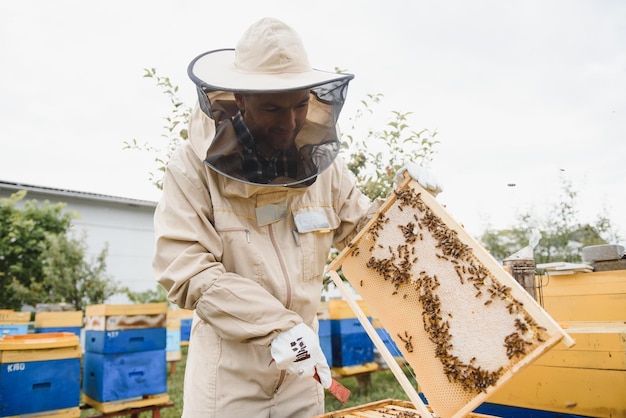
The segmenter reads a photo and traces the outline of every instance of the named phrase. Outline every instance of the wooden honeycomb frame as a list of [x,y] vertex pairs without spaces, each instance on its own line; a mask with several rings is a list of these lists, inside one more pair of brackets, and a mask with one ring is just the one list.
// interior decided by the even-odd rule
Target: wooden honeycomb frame
[[[456,222],[435,199],[416,182],[407,178],[401,186],[389,196],[375,216],[329,266],[329,273],[421,416],[460,417],[470,413],[515,374],[561,340],[569,347],[575,343],[528,293],[503,269],[501,265]],[[340,277],[339,269],[386,329],[411,367],[432,412],[424,404]]]

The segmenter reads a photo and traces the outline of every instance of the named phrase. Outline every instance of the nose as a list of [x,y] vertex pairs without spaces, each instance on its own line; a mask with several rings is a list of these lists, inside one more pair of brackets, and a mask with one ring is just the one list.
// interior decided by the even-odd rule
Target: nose
[[293,131],[297,125],[297,111],[294,109],[286,109],[283,113],[281,118],[280,125],[281,129]]

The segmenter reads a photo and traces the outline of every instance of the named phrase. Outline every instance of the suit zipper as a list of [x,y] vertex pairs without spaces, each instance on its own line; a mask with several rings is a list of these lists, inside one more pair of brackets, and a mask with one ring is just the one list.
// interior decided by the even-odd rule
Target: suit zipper
[[279,250],[279,247],[276,241],[276,237],[275,237],[272,224],[268,225],[268,229],[270,240],[277,256],[283,275],[285,285],[286,289],[286,294],[285,307],[290,310],[291,301],[292,297],[291,292],[292,294],[291,286],[288,273],[286,267],[285,262]]
[[[291,286],[288,275],[284,260],[279,249],[273,229],[273,225],[271,223],[268,228],[269,237],[280,264],[281,270],[282,271],[286,289],[286,296],[285,307],[289,309],[291,302]],[[286,370],[281,370],[280,376],[278,382],[276,386],[275,393],[278,391],[285,379],[286,374]]]

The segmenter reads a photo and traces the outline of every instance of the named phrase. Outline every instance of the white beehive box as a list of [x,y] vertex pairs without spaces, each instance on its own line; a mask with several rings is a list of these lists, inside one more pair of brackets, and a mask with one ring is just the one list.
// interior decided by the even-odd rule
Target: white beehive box
[[347,291],[338,274],[339,269],[367,304],[376,314],[412,368],[418,383],[435,415],[441,417],[463,417],[482,403],[507,380],[561,340],[570,347],[574,342],[525,290],[474,240],[447,213],[443,207],[414,181],[406,181],[403,187],[389,197],[377,214],[352,242],[329,266],[331,276],[346,298],[412,401],[424,416],[432,416],[400,370],[394,366],[393,358]]

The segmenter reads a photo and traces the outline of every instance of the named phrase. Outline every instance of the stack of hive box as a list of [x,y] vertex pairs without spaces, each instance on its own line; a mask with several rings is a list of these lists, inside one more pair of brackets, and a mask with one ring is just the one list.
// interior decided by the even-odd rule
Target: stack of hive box
[[567,331],[577,342],[572,348],[559,343],[514,377],[489,399],[491,409],[481,408],[484,412],[502,414],[503,408],[498,409],[494,406],[535,408],[543,411],[580,416],[609,417],[626,417],[626,303],[626,270],[615,270],[589,273],[561,274],[543,278],[543,302],[546,309]]
[[78,336],[72,333],[54,333],[14,335],[3,336],[0,340],[0,416],[5,417],[23,416],[28,414],[80,417],[80,364],[81,350]]
[[83,323],[83,311],[48,311],[46,312],[37,312],[35,315],[35,323],[34,328],[36,333],[70,332],[78,336],[80,336]]
[[178,361],[182,359],[181,344],[181,318],[172,310],[168,310],[167,319],[166,351],[166,360],[169,362]]
[[170,309],[168,312],[168,317],[174,318],[178,318],[180,321],[180,346],[188,346],[189,342],[193,317],[193,311],[185,309]]
[[31,315],[31,312],[18,312],[6,309],[0,309],[0,337],[7,335],[19,335],[28,333],[28,327]]
[[180,319],[180,346],[188,346],[189,342],[193,317],[193,311],[185,309],[172,309],[168,311],[168,316],[172,317],[176,317]]
[[111,404],[124,400],[129,401],[154,398],[160,402],[169,400],[166,394],[167,379],[166,368],[166,325],[167,303],[150,303],[133,305],[89,305],[86,310],[84,367],[83,378],[83,393],[86,403],[103,412],[111,412]]
[[332,352],[332,339],[331,322],[329,308],[329,301],[321,301],[317,314],[318,324],[318,336],[320,341],[320,345],[328,364],[331,366],[333,365]]
[[[331,323],[332,341],[332,365],[336,367],[356,366],[374,362],[374,346],[363,327],[345,300],[329,300],[329,311]],[[359,303],[369,317],[369,312],[365,304],[359,301]]]

